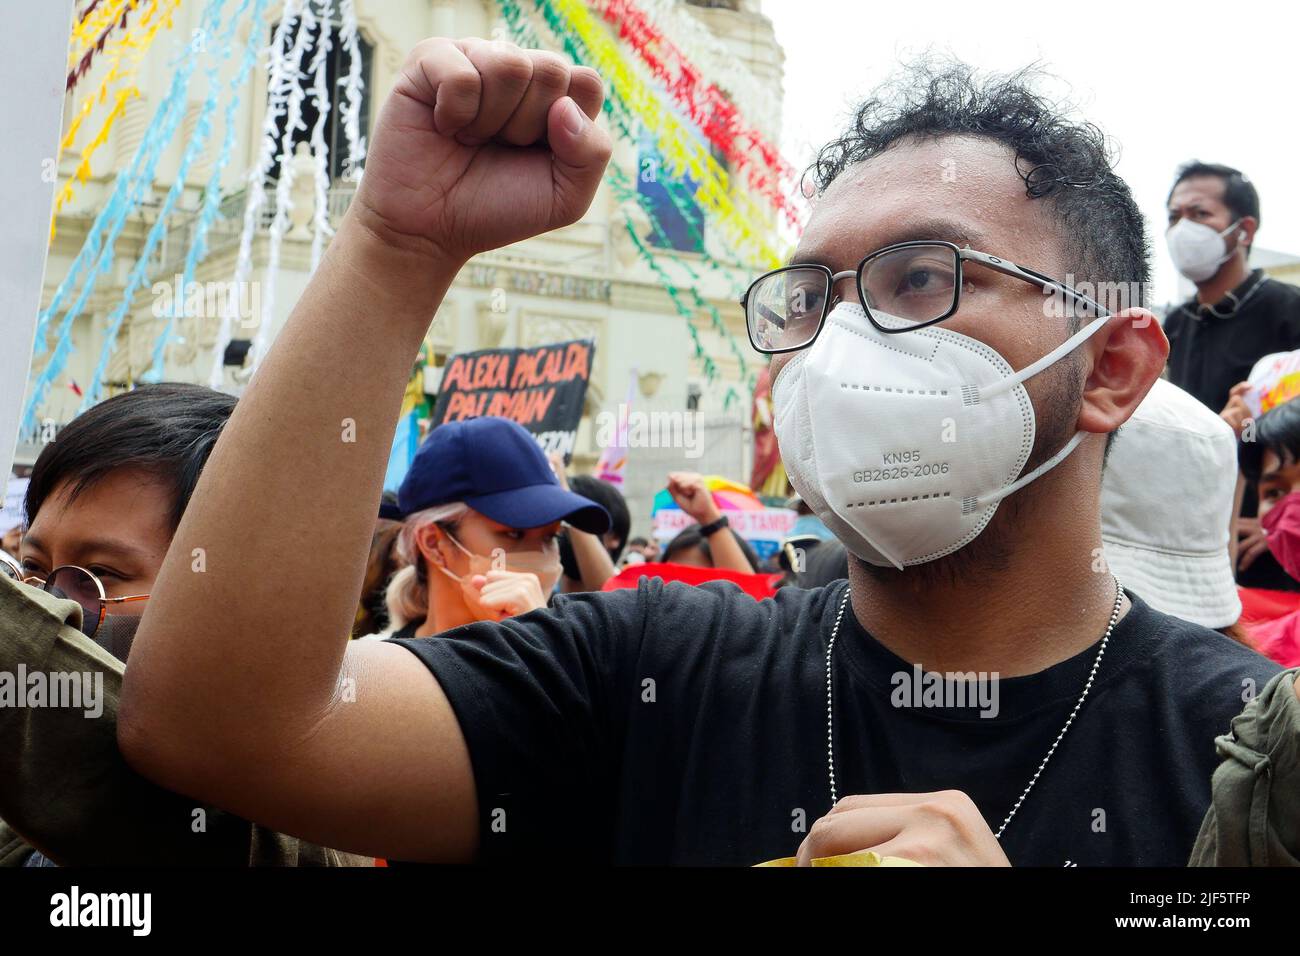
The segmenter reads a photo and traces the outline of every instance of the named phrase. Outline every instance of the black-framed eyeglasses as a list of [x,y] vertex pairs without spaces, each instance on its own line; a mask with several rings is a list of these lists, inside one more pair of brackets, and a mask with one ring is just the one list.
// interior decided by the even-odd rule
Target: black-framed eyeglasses
[[1111,314],[1097,302],[1049,276],[989,254],[935,239],[897,243],[868,254],[854,270],[834,273],[826,266],[815,264],[785,266],[759,277],[740,300],[752,346],[760,352],[774,354],[795,351],[813,344],[831,307],[838,301],[833,296],[834,284],[853,276],[861,305],[872,324],[883,333],[895,334],[933,325],[953,315],[959,308],[963,283],[963,263],[973,262],[1062,296],[1098,317]]

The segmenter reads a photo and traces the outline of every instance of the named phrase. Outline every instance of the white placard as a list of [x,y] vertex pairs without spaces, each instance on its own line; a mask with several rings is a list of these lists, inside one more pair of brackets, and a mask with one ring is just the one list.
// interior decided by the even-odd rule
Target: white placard
[[[766,558],[778,550],[780,542],[789,535],[798,516],[795,511],[781,508],[766,508],[759,510],[727,510],[723,512],[728,518],[730,527],[753,546],[761,558]],[[677,508],[663,508],[652,515],[653,536],[662,543],[666,543],[687,527],[697,523],[686,512]]]
[[26,492],[30,482],[30,478],[10,478],[5,489],[3,505],[0,509],[0,536],[25,523],[24,503]]

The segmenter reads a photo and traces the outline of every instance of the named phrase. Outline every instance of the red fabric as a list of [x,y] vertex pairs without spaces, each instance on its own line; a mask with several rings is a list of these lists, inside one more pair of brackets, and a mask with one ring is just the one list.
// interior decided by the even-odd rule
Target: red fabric
[[1300,666],[1300,592],[1244,588],[1239,587],[1238,591],[1242,602],[1242,613],[1239,621],[1246,629],[1259,652],[1285,667]]
[[1300,611],[1295,611],[1277,619],[1248,626],[1248,630],[1260,653],[1281,665],[1288,668],[1300,665]]
[[702,568],[671,563],[646,563],[627,567],[604,584],[601,590],[606,591],[636,587],[642,576],[658,577],[667,582],[677,581],[694,586],[717,580],[731,581],[755,599],[770,597],[775,593],[777,583],[782,577],[781,573],[767,574],[748,574],[719,568]]
[[1238,587],[1238,591],[1242,604],[1241,623],[1247,626],[1272,621],[1296,611],[1300,609],[1300,592]]

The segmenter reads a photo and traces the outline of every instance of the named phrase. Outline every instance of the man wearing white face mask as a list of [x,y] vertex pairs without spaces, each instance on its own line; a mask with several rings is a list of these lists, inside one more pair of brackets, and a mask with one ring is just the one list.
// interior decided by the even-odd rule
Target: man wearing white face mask
[[[797,492],[850,551],[849,580],[756,602],[728,583],[689,587],[644,578],[636,590],[554,597],[550,608],[425,639],[346,643],[387,452],[384,442],[340,448],[327,423],[348,413],[377,434],[391,434],[413,356],[450,281],[474,254],[571,223],[590,205],[613,147],[600,125],[601,82],[593,72],[503,44],[435,39],[416,47],[377,123],[365,177],[333,244],[220,442],[163,569],[135,646],[118,734],[139,771],[180,791],[386,859],[444,862],[562,859],[567,863],[753,864],[798,853],[799,862],[866,849],[936,865],[1180,865],[1187,861],[1210,802],[1215,740],[1242,707],[1242,688],[1263,686],[1278,667],[1221,635],[1156,612],[1105,570],[1098,504],[1107,436],[1127,420],[1162,371],[1168,346],[1153,316],[1134,302],[1111,316],[1063,284],[1064,277],[1139,285],[1148,277],[1141,216],[1095,129],[1056,112],[1020,75],[985,80],[960,65],[914,71],[862,106],[848,132],[818,157],[819,197],[789,269],[758,278],[744,300],[751,341],[773,358],[776,433]],[[310,561],[267,543],[325,511]],[[1297,785],[1292,731],[1262,789]],[[199,543],[239,561],[210,560],[205,581],[195,581],[184,556]],[[220,621],[203,612],[212,592],[242,595]],[[1254,820],[1297,803],[1276,790]],[[1274,698],[1300,711],[1292,686],[1279,678]],[[323,378],[348,388],[300,394]],[[1252,815],[1221,811],[1225,828]]]
[[1248,259],[1261,218],[1259,196],[1252,182],[1238,170],[1223,165],[1192,162],[1181,167],[1167,201],[1168,227],[1165,238],[1170,257],[1180,273],[1196,285],[1196,296],[1169,313],[1163,326],[1170,343],[1169,379],[1217,413],[1228,403],[1230,388],[1247,378],[1253,364],[1266,354],[1300,349],[1300,288],[1269,279],[1261,269],[1250,270]]

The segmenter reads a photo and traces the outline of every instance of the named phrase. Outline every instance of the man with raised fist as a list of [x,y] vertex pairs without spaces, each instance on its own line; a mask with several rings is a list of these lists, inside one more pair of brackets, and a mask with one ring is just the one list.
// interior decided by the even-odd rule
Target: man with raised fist
[[[575,222],[587,210],[611,153],[600,113],[601,80],[551,55],[501,43],[431,39],[408,58],[375,130],[360,189],[325,258],[220,438],[154,586],[149,612],[136,636],[119,715],[119,740],[127,759],[150,779],[301,839],[395,860],[749,864],[797,854],[799,862],[869,850],[930,865],[1184,865],[1210,804],[1216,734],[1224,733],[1250,688],[1259,692],[1260,741],[1280,740],[1271,777],[1239,788],[1256,806],[1214,805],[1220,829],[1295,803],[1294,735],[1280,737],[1263,725],[1300,724],[1291,676],[1226,637],[1159,613],[1122,588],[1096,556],[1101,553],[1099,499],[1106,438],[1129,417],[1159,376],[1169,345],[1150,313],[1136,306],[1111,315],[1058,277],[1139,288],[1148,272],[1141,217],[1098,133],[1055,112],[1021,75],[984,80],[957,64],[937,76],[923,68],[869,101],[815,165],[820,195],[791,266],[757,279],[745,301],[751,342],[773,355],[775,430],[797,491],[850,551],[849,580],[757,602],[722,582],[695,588],[644,578],[636,590],[557,596],[551,606],[503,622],[480,622],[441,635],[395,642],[348,642],[393,432],[412,359],[456,271],[474,255]],[[204,548],[205,571],[192,569],[189,554]],[[897,704],[899,679],[919,685]]]

